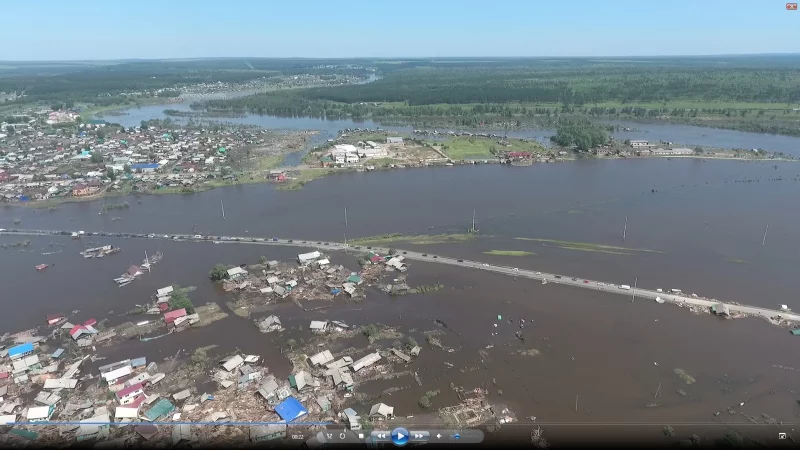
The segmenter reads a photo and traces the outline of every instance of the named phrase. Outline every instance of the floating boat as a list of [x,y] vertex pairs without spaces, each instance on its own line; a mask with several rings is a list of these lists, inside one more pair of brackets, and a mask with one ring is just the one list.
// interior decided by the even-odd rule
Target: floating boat
[[127,286],[129,284],[134,280],[131,279],[129,279],[126,281],[118,283],[118,286],[121,287]]
[[36,266],[35,265],[36,270],[41,271],[49,267],[47,264],[40,264]]

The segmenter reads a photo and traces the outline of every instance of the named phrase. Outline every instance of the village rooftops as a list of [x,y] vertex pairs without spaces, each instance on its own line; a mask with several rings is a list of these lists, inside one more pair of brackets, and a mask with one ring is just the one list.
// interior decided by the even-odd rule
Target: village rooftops
[[317,366],[324,365],[332,361],[333,361],[334,357],[329,350],[325,350],[309,358],[313,366]]

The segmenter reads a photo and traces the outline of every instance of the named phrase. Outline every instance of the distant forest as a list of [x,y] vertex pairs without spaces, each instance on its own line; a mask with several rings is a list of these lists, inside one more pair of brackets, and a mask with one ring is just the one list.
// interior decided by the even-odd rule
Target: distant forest
[[[183,85],[207,82],[242,82],[263,77],[309,73],[319,75],[334,74],[364,74],[367,69],[375,69],[382,78],[369,84],[292,90],[210,102],[210,109],[248,111],[268,114],[291,115],[371,117],[406,115],[533,114],[531,104],[556,105],[563,110],[579,107],[588,108],[600,103],[621,109],[633,104],[679,101],[696,102],[696,108],[714,108],[713,102],[792,104],[800,101],[800,55],[757,55],[753,56],[613,59],[559,58],[502,59],[498,58],[452,58],[401,60],[360,59],[340,60],[232,58],[188,60],[39,63],[0,62],[0,92],[26,93],[15,103],[45,102],[70,105],[79,102],[107,105],[130,103],[124,92],[175,88]],[[453,105],[467,105],[468,111]]]
[[[279,107],[287,101],[322,100],[344,103],[377,102],[399,102],[409,106],[446,104],[497,103],[543,103],[579,106],[608,102],[633,103],[667,102],[677,100],[704,102],[724,101],[731,102],[796,103],[800,101],[800,70],[796,69],[629,68],[620,68],[560,70],[533,70],[514,67],[498,68],[413,68],[389,73],[384,78],[369,84],[310,89],[291,93],[279,93],[227,102],[230,106],[257,109],[260,99],[271,108]],[[298,111],[305,107],[299,102]],[[221,102],[213,106],[221,106],[227,103]]]

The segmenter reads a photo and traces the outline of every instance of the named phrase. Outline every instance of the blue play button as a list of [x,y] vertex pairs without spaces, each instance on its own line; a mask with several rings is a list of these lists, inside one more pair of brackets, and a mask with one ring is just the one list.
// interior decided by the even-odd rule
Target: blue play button
[[408,443],[409,435],[408,431],[404,428],[395,428],[391,433],[391,438],[394,445],[399,446],[403,446]]

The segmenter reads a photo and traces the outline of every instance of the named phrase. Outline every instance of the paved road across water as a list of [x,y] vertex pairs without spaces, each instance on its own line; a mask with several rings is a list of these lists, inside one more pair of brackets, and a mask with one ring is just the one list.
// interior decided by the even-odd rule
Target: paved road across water
[[[393,249],[407,260],[415,260],[462,267],[493,272],[516,277],[533,279],[548,283],[553,283],[593,290],[613,293],[629,297],[631,301],[644,299],[696,306],[709,308],[716,304],[724,303],[731,313],[741,313],[769,318],[778,316],[785,320],[800,322],[800,315],[789,312],[758,307],[725,303],[718,300],[712,300],[690,296],[680,293],[664,292],[562,275],[515,268],[444,256],[399,249]],[[244,237],[186,235],[142,234],[96,232],[87,232],[85,236],[100,236],[120,238],[172,240],[187,242],[204,242],[221,244],[288,246],[335,251],[352,251],[365,252],[369,250],[385,255],[389,253],[390,248],[371,246],[352,246],[342,243],[295,239]],[[69,236],[76,232],[47,230],[10,230],[0,229],[0,234],[28,236],[43,236],[64,235]]]

